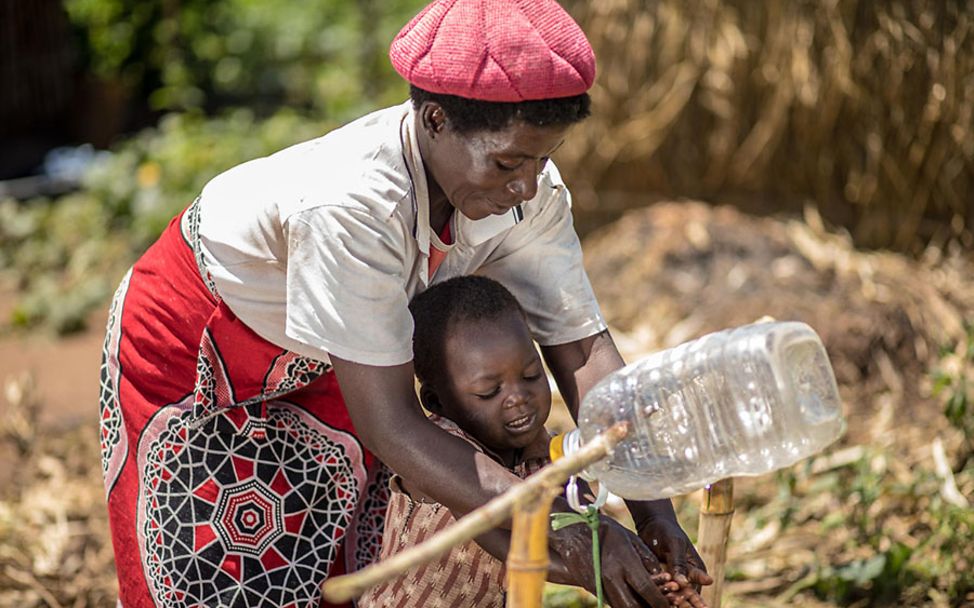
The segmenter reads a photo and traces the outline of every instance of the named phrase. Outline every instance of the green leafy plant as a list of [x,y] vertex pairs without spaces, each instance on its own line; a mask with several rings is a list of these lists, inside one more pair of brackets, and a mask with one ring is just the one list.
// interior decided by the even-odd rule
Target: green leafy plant
[[127,267],[156,238],[174,215],[193,200],[207,180],[235,164],[271,153],[288,145],[318,136],[330,129],[334,123],[308,119],[290,110],[281,110],[265,120],[256,119],[251,111],[237,110],[212,119],[189,113],[168,115],[157,128],[148,129],[117,146],[112,155],[92,168],[86,176],[83,190],[54,200],[37,199],[24,202],[0,201],[0,277],[19,294],[8,323],[15,327],[47,326],[61,334],[82,329],[91,310],[104,304]]
[[[837,554],[828,562],[821,563],[791,591],[810,588],[821,598],[843,604],[878,606],[889,605],[920,605],[930,599],[930,593],[941,593],[956,600],[964,597],[974,586],[974,576],[971,572],[971,549],[974,538],[971,511],[929,499],[931,474],[918,474],[918,482],[911,487],[909,493],[884,502],[890,506],[883,509],[872,509],[870,523],[864,526],[861,514],[854,509],[850,521],[840,513],[830,522],[831,526],[855,530],[843,553],[860,556],[849,559]],[[854,503],[862,499],[861,488],[870,480],[862,475],[864,466],[861,462],[851,466],[839,491]],[[886,527],[894,513],[900,517],[918,522],[910,534],[910,544],[901,540]],[[895,493],[888,480],[874,479],[877,494],[890,496]]]
[[9,322],[18,327],[50,326],[62,334],[82,328],[91,309],[105,302],[126,267],[158,236],[172,216],[192,200],[207,180],[229,167],[323,133],[339,123],[378,107],[406,99],[406,85],[390,67],[385,50],[397,30],[426,3],[422,0],[357,1],[327,0],[293,3],[273,3],[260,0],[150,0],[133,4],[124,0],[65,0],[63,5],[74,30],[80,61],[88,73],[122,91],[125,98],[147,101],[153,110],[166,111],[156,126],[127,138],[116,145],[110,158],[90,169],[81,191],[55,200],[39,199],[19,203],[0,201],[0,283],[18,293]]
[[153,109],[178,110],[247,106],[268,114],[283,105],[347,119],[367,106],[385,105],[404,96],[405,87],[385,59],[385,49],[398,29],[426,3],[421,0],[358,1],[328,0],[288,3],[253,0],[149,0],[133,4],[124,0],[65,0],[64,5],[80,43],[82,57],[88,69],[99,78],[121,84],[137,99],[148,99]]
[[974,321],[966,324],[966,339],[960,343],[941,349],[940,362],[933,374],[933,394],[943,399],[944,405],[944,414],[950,424],[963,433],[967,445],[960,469],[964,469],[974,452]]

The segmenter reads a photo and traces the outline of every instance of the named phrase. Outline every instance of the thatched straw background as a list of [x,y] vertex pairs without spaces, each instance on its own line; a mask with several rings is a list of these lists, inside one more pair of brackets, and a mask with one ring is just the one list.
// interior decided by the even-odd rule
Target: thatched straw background
[[624,208],[647,203],[647,195],[696,197],[714,202],[735,202],[753,210],[797,210],[810,201],[816,203],[827,221],[849,228],[858,245],[907,249],[928,241],[958,240],[973,246],[974,204],[970,190],[974,182],[974,11],[963,1],[892,0],[874,3],[861,0],[598,0],[565,0],[565,5],[582,24],[596,49],[600,71],[592,94],[596,114],[576,130],[560,160],[568,171],[582,221],[591,224]]

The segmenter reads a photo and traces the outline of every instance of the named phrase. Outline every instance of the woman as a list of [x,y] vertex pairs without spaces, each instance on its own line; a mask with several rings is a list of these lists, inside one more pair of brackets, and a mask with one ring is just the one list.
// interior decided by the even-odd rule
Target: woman
[[[572,229],[568,192],[548,157],[588,112],[587,91],[594,77],[594,56],[581,30],[553,0],[441,0],[430,5],[405,27],[390,47],[393,65],[412,85],[410,103],[378,111],[320,138],[231,169],[213,179],[124,278],[112,305],[102,369],[102,447],[106,489],[123,606],[182,605],[313,605],[326,576],[362,567],[378,553],[390,468],[417,481],[419,490],[460,514],[472,510],[518,481],[510,472],[427,421],[415,397],[407,301],[431,283],[473,271],[494,277],[515,293],[527,312],[534,335],[571,409],[598,379],[622,365],[582,268],[579,242]],[[639,605],[639,595],[656,607],[666,604],[640,562],[641,541],[607,520],[603,569],[608,598],[615,608]],[[642,535],[677,572],[700,584],[707,578],[668,501],[631,506]],[[571,582],[593,588],[588,534],[577,525],[551,534],[550,547],[572,570]]]

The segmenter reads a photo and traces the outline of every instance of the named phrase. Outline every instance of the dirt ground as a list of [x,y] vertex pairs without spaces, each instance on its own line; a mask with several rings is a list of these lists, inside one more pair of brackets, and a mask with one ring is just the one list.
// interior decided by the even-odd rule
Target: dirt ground
[[[29,334],[17,333],[0,336],[0,420],[10,420],[12,414],[9,410],[11,398],[10,391],[29,385],[31,408],[17,412],[24,412],[31,418],[30,423],[35,426],[33,433],[59,433],[69,429],[88,428],[92,437],[97,438],[100,354],[107,311],[107,307],[90,317],[87,331],[65,337],[58,337],[48,333],[40,332]],[[11,441],[4,441],[0,432],[0,488],[8,486],[12,482],[20,464]]]
[[0,380],[30,374],[36,386],[35,395],[39,404],[39,413],[42,426],[64,428],[88,421],[97,421],[98,411],[98,380],[101,348],[104,336],[102,331],[107,315],[107,304],[104,310],[91,317],[88,324],[89,329],[82,333],[60,338],[47,334],[15,334],[0,338]]
[[[587,268],[619,347],[629,359],[722,328],[747,323],[764,316],[807,322],[820,333],[830,354],[845,404],[850,428],[842,444],[848,448],[871,441],[926,446],[942,425],[941,407],[929,395],[929,369],[942,345],[964,338],[964,319],[974,319],[974,264],[970,252],[951,254],[935,250],[918,262],[892,253],[855,251],[846,235],[825,229],[813,212],[801,220],[752,217],[730,208],[685,202],[658,204],[632,213],[587,237],[584,244]],[[0,537],[13,548],[0,553],[0,605],[99,605],[112,594],[111,555],[105,528],[97,450],[98,372],[105,312],[93,315],[87,332],[66,338],[11,334],[0,337],[0,380],[4,385],[0,421],[11,420],[10,404],[29,373],[33,386],[30,413],[34,445],[19,449],[8,427],[0,435]],[[730,605],[794,605],[779,599],[798,571],[789,561],[805,560],[821,538],[797,535],[775,543],[799,542],[788,556],[774,555],[761,562],[761,576],[744,576],[728,588],[740,598]],[[763,549],[747,521],[736,519],[731,558],[739,573],[750,573]],[[741,483],[742,497],[759,490],[774,492],[773,486],[760,480]],[[45,538],[63,519],[67,524],[56,542]],[[3,503],[15,487],[25,498],[19,503]],[[51,502],[60,490],[72,494],[70,502]],[[32,518],[34,528],[18,524],[18,517]]]

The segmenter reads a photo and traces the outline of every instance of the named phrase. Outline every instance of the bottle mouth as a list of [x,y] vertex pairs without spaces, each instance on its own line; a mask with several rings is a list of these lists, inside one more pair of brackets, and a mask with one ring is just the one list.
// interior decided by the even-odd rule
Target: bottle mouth
[[572,433],[577,433],[577,429],[572,431],[567,432],[556,435],[549,440],[549,457],[552,462],[556,462],[566,455],[571,453],[572,448],[569,444],[568,436]]

